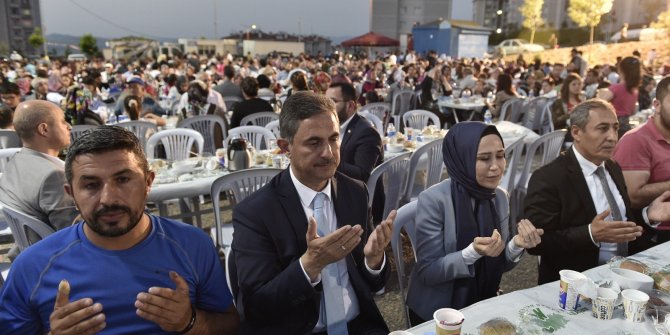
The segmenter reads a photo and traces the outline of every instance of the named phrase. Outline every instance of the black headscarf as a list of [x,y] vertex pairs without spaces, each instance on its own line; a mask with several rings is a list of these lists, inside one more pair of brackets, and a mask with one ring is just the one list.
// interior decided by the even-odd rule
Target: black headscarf
[[[457,124],[449,130],[443,142],[443,157],[451,182],[451,193],[454,207],[457,245],[458,250],[463,250],[471,244],[475,237],[488,237],[492,235],[494,228],[500,230],[500,222],[495,205],[495,189],[490,189],[479,185],[476,179],[476,170],[477,154],[481,138],[492,134],[502,138],[495,126],[490,125],[480,122],[462,122]],[[498,257],[482,257],[474,263],[475,273],[474,278],[464,278],[456,279],[454,284],[453,303],[450,307],[458,309],[468,306],[476,302],[495,296],[502,276],[505,260],[504,250]]]

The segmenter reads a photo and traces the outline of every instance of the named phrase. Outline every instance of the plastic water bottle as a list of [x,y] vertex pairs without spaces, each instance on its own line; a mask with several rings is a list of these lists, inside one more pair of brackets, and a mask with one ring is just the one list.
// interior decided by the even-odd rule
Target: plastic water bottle
[[491,110],[487,110],[484,115],[484,122],[487,124],[492,124],[492,115],[490,111]]
[[396,133],[396,130],[394,124],[390,123],[389,123],[387,127],[387,137],[391,138],[395,137]]

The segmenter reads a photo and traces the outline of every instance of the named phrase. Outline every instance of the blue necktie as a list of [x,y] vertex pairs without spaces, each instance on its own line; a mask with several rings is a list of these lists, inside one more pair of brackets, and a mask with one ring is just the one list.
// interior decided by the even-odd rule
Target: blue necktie
[[[347,322],[345,318],[345,314],[343,296],[343,289],[340,282],[340,273],[336,262],[327,265],[321,272],[323,292],[323,297],[321,301],[321,313],[325,312],[325,316],[321,319],[325,322],[327,329],[327,333],[332,335],[341,334],[348,335]],[[326,220],[323,208],[324,201],[327,197],[323,192],[318,192],[313,201],[313,213],[314,217],[317,222],[317,229],[320,237],[325,236],[331,232],[330,228]]]

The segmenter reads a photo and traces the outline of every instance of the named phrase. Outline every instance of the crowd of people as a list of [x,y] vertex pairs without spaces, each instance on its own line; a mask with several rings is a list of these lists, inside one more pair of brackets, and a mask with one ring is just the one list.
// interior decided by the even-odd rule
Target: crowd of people
[[[540,256],[538,284],[556,280],[560,269],[585,270],[669,240],[670,194],[670,77],[655,82],[656,70],[635,54],[591,67],[577,48],[565,64],[523,60],[455,59],[435,54],[391,54],[371,60],[338,53],[330,57],[301,55],[287,59],[273,53],[263,58],[191,55],[132,61],[34,62],[3,62],[2,67],[0,127],[15,130],[23,145],[0,176],[0,203],[40,219],[58,232],[21,252],[11,252],[12,268],[0,294],[0,333],[63,333],[300,334],[388,334],[388,328],[372,297],[389,279],[390,265],[386,255],[396,215],[395,210],[383,218],[384,187],[377,185],[373,205],[368,206],[367,178],[385,158],[380,132],[356,112],[365,104],[392,100],[395,94],[408,89],[417,93],[418,107],[433,112],[449,130],[441,145],[449,178],[421,192],[416,203],[416,264],[412,271],[407,299],[412,325],[431,319],[436,308],[461,308],[497,295],[502,274],[514,267],[525,252]],[[234,238],[228,259],[233,290],[228,292],[223,268],[211,239],[194,227],[144,211],[154,177],[139,139],[128,131],[111,125],[126,116],[131,120],[144,119],[164,127],[167,117],[186,119],[197,115],[219,115],[228,129],[243,126],[242,119],[252,113],[280,111],[278,146],[291,163],[262,189],[237,204],[233,211]],[[555,129],[568,129],[567,141],[573,143],[559,158],[533,172],[520,222],[510,222],[509,193],[499,186],[506,167],[504,142],[495,125],[478,122],[458,122],[436,104],[442,96],[486,98],[486,109],[499,119],[503,103],[516,97],[548,97]],[[647,106],[654,113],[645,124],[631,130],[630,116]],[[99,125],[70,143],[70,126],[80,124]],[[58,156],[68,148],[64,161]]]

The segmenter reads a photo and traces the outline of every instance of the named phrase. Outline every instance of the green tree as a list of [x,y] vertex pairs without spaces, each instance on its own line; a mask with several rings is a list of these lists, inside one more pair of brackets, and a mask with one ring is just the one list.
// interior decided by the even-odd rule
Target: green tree
[[79,45],[81,49],[86,55],[90,57],[95,56],[99,54],[99,51],[97,45],[97,40],[90,34],[85,34],[80,38],[80,42]]
[[524,20],[522,24],[525,28],[530,29],[531,33],[530,38],[530,43],[534,43],[535,33],[536,29],[544,23],[542,16],[542,8],[545,0],[525,0],[524,4],[519,8],[520,13],[524,16]]
[[595,27],[599,24],[602,15],[608,13],[612,8],[613,0],[570,0],[568,11],[568,16],[578,25],[582,27],[586,26],[590,27],[590,44],[593,44]]
[[33,32],[28,38],[28,42],[34,49],[39,50],[40,47],[45,43],[45,39],[43,35],[42,34],[41,28],[37,27],[36,27]]
[[669,38],[670,36],[670,7],[668,10],[659,14],[656,22],[653,22],[651,25],[652,28],[662,29],[666,30],[665,31]]

